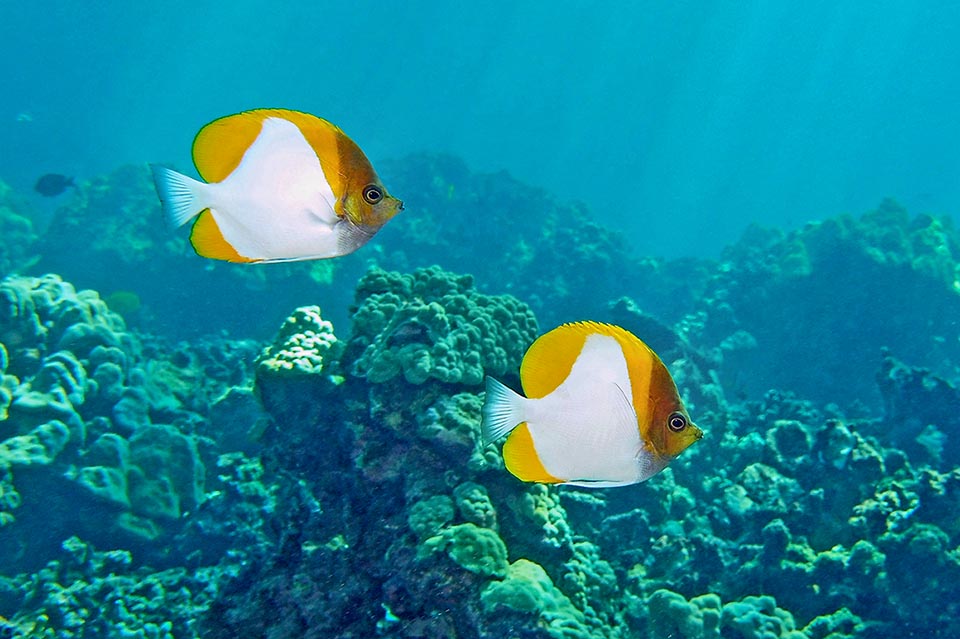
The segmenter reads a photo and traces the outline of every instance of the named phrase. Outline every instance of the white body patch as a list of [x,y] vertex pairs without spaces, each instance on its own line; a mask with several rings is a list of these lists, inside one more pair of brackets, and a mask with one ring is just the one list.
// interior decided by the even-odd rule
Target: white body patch
[[571,484],[615,486],[640,482],[659,472],[666,465],[666,461],[658,460],[644,444],[640,435],[636,413],[632,404],[632,390],[625,357],[620,345],[614,337],[595,334],[587,337],[582,350],[569,375],[551,394],[539,399],[529,399],[524,402],[523,412],[539,458],[548,473]]
[[338,226],[350,224],[337,217],[334,206],[337,199],[327,181],[316,153],[296,126],[287,120],[271,117],[263,121],[261,133],[246,151],[238,167],[222,182],[207,185],[203,206],[209,208],[227,242],[242,256],[267,261],[295,260],[338,256],[344,252],[338,242],[341,231]]

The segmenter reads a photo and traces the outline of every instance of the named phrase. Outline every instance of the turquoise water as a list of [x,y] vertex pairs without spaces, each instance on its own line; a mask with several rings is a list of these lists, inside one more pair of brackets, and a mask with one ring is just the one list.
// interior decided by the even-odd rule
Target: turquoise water
[[[0,114],[0,145],[17,153],[4,153],[2,173],[18,186],[29,187],[37,170],[93,176],[127,162],[166,161],[189,167],[188,142],[198,127],[221,115],[255,107],[286,106],[321,114],[345,128],[376,160],[424,150],[451,152],[482,172],[504,170],[563,198],[584,201],[605,226],[622,230],[642,254],[715,256],[753,220],[793,226],[841,212],[859,213],[889,195],[911,207],[942,214],[957,210],[960,94],[952,70],[960,65],[957,46],[960,9],[950,2],[813,2],[796,6],[767,2],[706,6],[699,2],[663,2],[595,7],[587,3],[493,2],[457,9],[433,2],[292,3],[279,10],[260,3],[172,2],[162,8],[63,2],[46,9],[27,3],[6,3],[0,10],[5,96]],[[22,112],[33,121],[17,122]]]
[[[0,5],[0,521],[0,638],[431,637],[553,639],[822,639],[960,636],[960,352],[959,113],[960,10],[951,3],[644,3],[487,3],[460,9],[439,3],[167,3],[158,7],[65,3]],[[189,149],[196,131],[215,118],[260,106],[299,109],[334,121],[360,145],[404,210],[358,251],[333,260],[248,266],[204,259],[192,251],[187,230],[166,227],[147,163],[165,164],[194,176]],[[523,482],[506,469],[500,444],[481,441],[480,425],[486,375],[520,391],[520,361],[538,335],[578,319],[617,324],[635,334],[661,356],[703,437],[643,484],[603,490]],[[75,178],[76,187],[47,198],[34,191],[36,179],[51,172]]]

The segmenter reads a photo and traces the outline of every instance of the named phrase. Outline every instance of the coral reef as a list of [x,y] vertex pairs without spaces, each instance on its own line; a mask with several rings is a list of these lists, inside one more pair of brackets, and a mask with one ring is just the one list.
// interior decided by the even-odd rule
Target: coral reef
[[[0,229],[20,239],[0,250],[0,268],[20,273],[46,267],[68,275],[10,276],[0,282],[0,544],[0,635],[15,637],[419,637],[577,639],[688,637],[702,639],[960,637],[956,583],[960,582],[960,448],[956,440],[960,349],[952,323],[958,311],[958,239],[947,220],[910,216],[891,200],[858,219],[842,216],[787,233],[754,228],[719,261],[633,259],[616,233],[595,226],[581,207],[561,205],[504,175],[473,175],[454,159],[421,154],[387,169],[415,215],[386,229],[360,259],[263,269],[216,264],[193,257],[183,238],[153,223],[156,201],[143,168],[127,168],[80,186],[78,197],[38,241],[17,199],[0,186]],[[522,354],[544,326],[585,317],[616,322],[642,336],[664,359],[706,439],[642,486],[605,490],[522,484],[504,470],[499,448],[479,439],[483,377],[492,374],[514,384]]]
[[960,313],[960,239],[948,220],[924,216],[912,217],[896,202],[886,199],[877,209],[858,218],[839,216],[787,233],[755,227],[724,253],[724,260],[707,286],[697,312],[704,318],[695,342],[709,346],[740,333],[740,347],[726,351],[720,373],[728,388],[756,397],[770,388],[786,388],[819,402],[833,402],[853,412],[859,406],[879,407],[879,395],[870,375],[861,374],[880,367],[882,347],[896,348],[893,354],[947,376],[956,376],[960,352],[952,319]]
[[268,413],[278,415],[282,413],[288,418],[308,419],[310,413],[320,409],[315,398],[327,392],[342,380],[339,376],[333,374],[342,345],[335,336],[332,323],[322,318],[319,306],[299,307],[285,320],[272,344],[262,351],[256,362],[256,387],[259,398]]
[[0,278],[9,274],[26,272],[36,260],[34,246],[37,240],[37,235],[30,214],[30,208],[22,197],[17,195],[9,185],[0,180],[0,236],[3,240],[0,244]]
[[0,610],[14,612],[0,618],[0,626],[8,637],[91,639],[103,637],[127,637],[133,639],[172,639],[176,637],[196,636],[192,621],[197,612],[206,608],[216,592],[218,570],[214,567],[188,571],[182,567],[155,572],[134,568],[131,553],[124,550],[101,552],[76,537],[65,540],[57,557],[27,579],[22,575],[0,578]]
[[524,184],[504,173],[474,174],[457,158],[439,154],[418,154],[380,165],[393,193],[403,193],[407,210],[417,212],[377,235],[384,255],[377,261],[382,267],[406,272],[435,264],[473,275],[482,290],[512,295],[528,303],[544,326],[582,319],[604,320],[606,303],[628,293],[673,322],[690,301],[698,299],[708,274],[701,261],[684,259],[674,270],[665,269],[662,260],[634,258],[623,235],[596,222],[583,204],[563,204],[544,191]]
[[352,372],[376,384],[387,382],[401,374],[409,384],[422,384],[430,379],[468,386],[481,385],[485,373],[500,376],[517,369],[524,352],[537,334],[537,323],[533,314],[525,304],[510,296],[489,296],[476,292],[471,276],[454,276],[435,266],[415,271],[411,276],[373,268],[360,281],[357,288],[356,309],[353,314],[353,332],[347,348],[352,353],[361,352],[352,366]]
[[202,347],[179,353],[167,347],[163,356],[147,357],[157,346],[143,343],[127,331],[122,319],[110,311],[94,291],[79,291],[54,275],[39,278],[10,277],[0,282],[0,340],[3,356],[4,419],[0,421],[1,537],[18,551],[4,554],[0,564],[5,570],[35,568],[53,556],[63,539],[72,533],[101,546],[124,540],[125,547],[149,553],[158,549],[148,542],[181,530],[184,515],[201,507],[206,497],[206,463],[200,449],[204,441],[194,429],[230,381],[239,381],[226,356],[210,366],[201,364]]

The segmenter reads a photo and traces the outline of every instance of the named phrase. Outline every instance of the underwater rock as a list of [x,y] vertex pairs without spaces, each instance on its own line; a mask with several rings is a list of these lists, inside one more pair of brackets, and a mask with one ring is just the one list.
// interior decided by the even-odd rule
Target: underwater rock
[[14,522],[16,517],[11,513],[21,505],[21,498],[12,481],[12,470],[9,462],[4,461],[0,463],[0,529]]
[[521,558],[509,565],[505,578],[501,581],[492,581],[480,595],[482,605],[489,618],[488,624],[492,636],[507,636],[496,631],[505,627],[505,612],[534,617],[532,625],[545,627],[548,636],[554,639],[585,638],[593,636],[585,623],[583,613],[575,608],[568,598],[556,587],[550,577],[539,564]]
[[54,420],[40,425],[27,434],[10,437],[0,442],[0,463],[8,464],[12,467],[42,465],[48,465],[52,463],[70,440],[70,433],[68,427],[62,422]]
[[501,376],[516,371],[524,353],[537,334],[537,322],[527,305],[510,296],[488,296],[475,291],[472,276],[457,276],[435,267],[416,270],[411,276],[373,268],[358,282],[352,332],[344,356],[345,366],[354,374],[380,385],[400,375],[410,384],[422,384],[431,378],[446,383],[479,386],[486,374]]
[[720,639],[721,601],[718,595],[710,593],[691,598],[689,601],[681,595],[666,589],[660,589],[652,593],[647,603],[650,622],[650,635],[656,637],[682,637],[692,639]]
[[322,319],[320,309],[317,305],[297,308],[284,322],[274,339],[273,344],[264,349],[256,364],[258,376],[266,377],[274,376],[295,378],[308,375],[321,375],[325,369],[325,359],[329,368],[330,362],[336,360],[338,342],[331,322]]
[[129,441],[130,453],[128,479],[134,513],[152,518],[163,517],[175,519],[199,506],[204,501],[204,465],[200,459],[195,441],[169,425],[152,425],[139,429]]
[[804,635],[810,639],[851,639],[862,637],[882,636],[882,630],[876,633],[870,630],[877,625],[864,621],[858,616],[844,608],[828,615],[821,615],[810,622],[803,630]]
[[556,548],[565,547],[572,543],[572,531],[566,519],[566,514],[556,490],[543,484],[526,485],[524,490],[511,494],[506,501],[509,508],[526,526],[532,525],[535,532],[531,537],[544,546]]
[[333,375],[342,346],[335,335],[332,323],[323,319],[318,306],[306,306],[298,308],[284,321],[272,343],[263,350],[256,361],[256,390],[265,409],[279,419],[307,419],[310,412],[320,409],[316,397],[330,391],[341,379]]
[[218,444],[219,451],[242,451],[252,453],[259,447],[255,444],[269,426],[269,416],[262,407],[261,401],[252,389],[239,387],[231,387],[217,400],[209,408],[210,434]]
[[456,487],[453,492],[459,514],[462,519],[478,526],[497,530],[497,515],[486,488],[479,484],[472,482],[466,482]]
[[[93,291],[76,291],[72,285],[52,274],[40,278],[10,277],[0,282],[0,330],[7,340],[4,359],[5,368],[18,374],[3,376],[10,399],[4,402],[4,418],[0,425],[0,448],[11,469],[14,483],[19,483],[17,509],[25,509],[25,531],[44,519],[43,512],[49,507],[46,526],[54,530],[63,519],[55,515],[64,498],[52,485],[66,485],[64,474],[86,445],[89,424],[95,423],[85,404],[96,395],[96,386],[87,373],[92,353],[99,344],[134,354],[137,345],[125,331],[122,320],[108,311]],[[104,338],[91,341],[73,339],[83,326]],[[26,534],[29,542],[58,543],[47,536]],[[7,525],[7,533],[15,536],[22,527]],[[12,524],[13,512],[6,511],[7,524]],[[38,552],[27,558],[43,560],[42,552]]]
[[73,497],[80,500],[87,496],[102,509],[99,524],[82,527],[86,535],[110,539],[111,535],[125,537],[132,535],[139,542],[156,540],[171,530],[164,527],[175,522],[201,505],[204,501],[205,467],[199,455],[195,441],[168,425],[147,425],[141,426],[129,440],[116,433],[102,433],[64,475],[80,488]]
[[422,441],[454,463],[462,463],[464,456],[468,456],[466,466],[472,473],[479,473],[491,469],[503,469],[503,460],[496,446],[483,443],[480,430],[482,399],[475,393],[458,393],[450,396],[442,396],[426,408],[418,412],[415,418],[417,423],[416,434]]
[[16,632],[11,637],[71,637],[77,639],[114,636],[172,639],[176,637],[195,637],[192,620],[197,609],[205,609],[223,576],[216,567],[190,570],[181,567],[157,572],[134,568],[130,552],[122,550],[101,552],[76,537],[63,541],[59,556],[33,575],[0,576],[0,619]]
[[[953,637],[960,631],[960,603],[953,600],[937,601],[925,595],[951,587],[960,576],[960,559],[948,535],[934,525],[917,522],[909,525],[904,521],[899,530],[894,529],[880,537],[877,543],[879,550],[886,556],[885,567],[893,582],[885,591],[886,601],[895,610],[910,611],[896,620],[903,632],[918,635]],[[883,619],[889,615],[878,612],[877,616]]]
[[884,350],[881,366],[876,378],[883,399],[884,409],[884,420],[878,425],[877,436],[899,447],[916,459],[923,459],[938,466],[954,466],[960,462],[960,392],[955,385],[925,368],[909,366],[892,357],[888,350]]
[[407,519],[408,525],[421,541],[434,537],[454,519],[454,504],[452,499],[445,495],[435,495],[428,498],[417,501],[410,507]]
[[894,201],[884,200],[877,209],[858,218],[839,216],[788,233],[752,228],[739,242],[724,252],[724,261],[708,285],[699,308],[708,320],[694,343],[717,344],[737,331],[747,332],[756,342],[756,348],[725,353],[721,373],[728,390],[756,396],[772,387],[789,389],[817,402],[834,402],[845,408],[880,405],[880,397],[869,375],[881,366],[881,348],[895,346],[917,364],[943,374],[953,371],[951,363],[960,360],[960,343],[948,337],[955,333],[951,318],[960,315],[960,238],[948,220],[923,215],[912,217]]
[[10,186],[0,180],[0,236],[3,240],[0,244],[0,279],[9,275],[26,272],[36,261],[35,245],[37,237],[31,218],[30,208],[26,200],[16,195]]
[[725,604],[722,609],[721,625],[725,636],[737,639],[806,639],[805,635],[796,628],[793,617],[789,612],[777,607],[775,598],[767,596],[750,596],[738,601]]
[[5,542],[20,549],[0,558],[4,571],[41,567],[69,534],[80,534],[93,543],[115,543],[122,538],[142,561],[154,552],[163,557],[163,546],[205,500],[206,472],[196,429],[212,437],[211,406],[233,384],[250,389],[254,349],[241,342],[215,346],[201,340],[187,348],[160,350],[152,339],[145,344],[126,330],[123,320],[108,309],[95,291],[79,291],[55,275],[38,278],[11,277],[0,282],[0,331],[4,336],[0,406],[0,495],[0,518]]
[[[575,543],[555,488],[521,484],[503,470],[497,448],[479,443],[480,399],[466,379],[445,382],[435,377],[413,385],[402,373],[375,383],[362,376],[352,374],[320,395],[306,395],[317,407],[309,411],[272,410],[272,423],[262,438],[266,473],[280,479],[281,491],[299,496],[290,505],[281,499],[266,528],[283,531],[278,542],[263,547],[264,558],[250,564],[219,600],[204,627],[211,631],[225,616],[234,620],[216,636],[231,636],[243,622],[262,628],[259,612],[281,600],[288,617],[276,636],[301,636],[308,628],[370,636],[402,629],[441,636],[481,637],[511,627],[533,633],[539,618],[525,613],[504,623],[502,615],[484,616],[480,593],[493,580],[504,578],[509,570],[507,546],[535,561],[570,602],[588,637],[620,636],[608,628],[616,618],[617,577],[593,544]],[[495,304],[481,305],[467,280],[432,269],[410,276],[374,271],[376,278],[360,281],[358,299],[371,299],[371,282],[391,282],[410,287],[410,298],[434,296],[450,305],[444,315],[466,323],[471,305],[489,309],[493,329],[502,323],[511,332],[516,318]],[[329,583],[337,593],[332,599],[292,600],[284,593],[320,590]],[[419,344],[421,325],[383,340],[392,347]],[[340,360],[345,370],[361,353],[354,335]],[[380,336],[390,319],[371,310],[369,322]],[[294,388],[298,377],[283,376],[275,384]],[[568,627],[558,616],[554,629]],[[496,531],[509,530],[509,540]]]
[[128,353],[135,349],[134,344],[125,331],[123,320],[109,310],[94,291],[79,291],[56,275],[46,275],[40,278],[24,277],[9,277],[0,282],[0,340],[5,346],[8,359],[8,372],[21,378],[36,374],[43,358],[58,350],[70,351],[77,361],[87,362],[93,348],[100,345],[124,348]]
[[424,540],[423,545],[424,552],[447,552],[450,559],[468,571],[482,575],[504,577],[508,572],[507,549],[500,537],[492,530],[480,527],[472,523],[464,523],[445,528],[439,534]]

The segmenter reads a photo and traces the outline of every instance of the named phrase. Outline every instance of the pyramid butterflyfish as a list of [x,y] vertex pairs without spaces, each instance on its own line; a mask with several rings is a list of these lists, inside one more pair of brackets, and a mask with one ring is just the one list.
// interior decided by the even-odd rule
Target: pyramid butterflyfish
[[166,219],[176,228],[193,220],[190,242],[200,256],[233,262],[281,262],[330,258],[351,253],[367,242],[404,207],[401,201],[389,194],[361,149],[334,124],[305,112],[277,109],[258,109],[220,118],[202,128],[193,142],[192,156],[202,182],[165,167],[150,165]]
[[539,337],[530,347],[521,362],[520,377],[526,398],[488,376],[481,423],[484,442],[492,442],[508,434],[502,450],[507,470],[523,481],[595,487],[623,486],[642,482],[664,469],[669,462],[704,435],[689,417],[671,375],[659,357],[638,338],[621,327],[593,322],[579,322],[563,325]]

